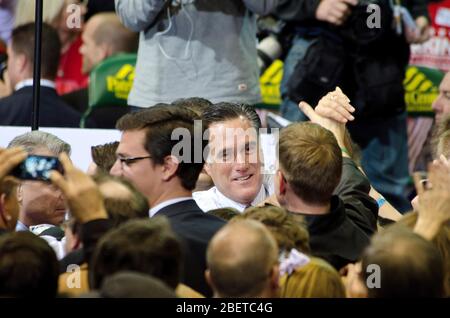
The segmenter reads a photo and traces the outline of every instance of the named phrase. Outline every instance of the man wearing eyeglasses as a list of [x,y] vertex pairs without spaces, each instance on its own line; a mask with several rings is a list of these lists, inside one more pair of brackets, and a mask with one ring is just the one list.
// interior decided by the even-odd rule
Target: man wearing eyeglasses
[[[199,175],[203,167],[203,150],[207,143],[202,139],[203,131],[196,138],[194,127],[195,113],[182,105],[159,105],[137,112],[127,114],[118,121],[116,127],[123,133],[116,153],[117,159],[110,172],[111,174],[124,177],[132,182],[138,190],[146,196],[151,208],[149,212],[150,217],[162,215],[168,217],[174,231],[183,242],[185,254],[183,283],[209,297],[211,292],[204,278],[204,272],[206,268],[206,248],[213,235],[224,225],[224,221],[203,212],[192,198],[192,193]],[[188,133],[190,140],[186,141],[187,148],[183,149],[183,154],[181,158],[172,153],[174,148],[181,140],[171,137],[177,129]],[[201,151],[200,155],[195,156],[195,151]],[[195,143],[201,141],[201,148]],[[193,161],[200,158],[199,162]]]

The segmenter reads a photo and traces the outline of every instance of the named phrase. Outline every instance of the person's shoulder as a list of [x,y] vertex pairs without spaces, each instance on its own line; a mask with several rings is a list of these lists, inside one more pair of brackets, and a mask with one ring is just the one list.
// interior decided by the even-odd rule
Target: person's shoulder
[[206,212],[210,210],[218,208],[215,203],[214,199],[218,196],[217,195],[215,187],[213,187],[208,190],[195,192],[192,194],[193,198],[202,211]]

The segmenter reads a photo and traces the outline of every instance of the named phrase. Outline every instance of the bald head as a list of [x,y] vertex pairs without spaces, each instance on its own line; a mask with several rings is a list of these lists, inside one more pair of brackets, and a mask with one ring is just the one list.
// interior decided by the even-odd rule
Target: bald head
[[148,202],[146,198],[129,182],[120,178],[107,175],[94,176],[94,178],[99,187],[104,199],[104,203],[109,217],[113,222],[115,226],[117,226],[131,219],[140,218],[147,218],[149,209]]
[[276,242],[270,233],[263,224],[253,220],[239,220],[241,221],[231,222],[219,231],[213,238],[208,248],[207,257],[209,276],[209,280],[216,295],[220,297],[259,297],[266,296],[270,297],[271,291],[277,288],[273,283],[273,275],[277,275],[277,270],[278,250]]
[[93,16],[86,24],[82,34],[83,44],[80,51],[83,56],[83,72],[88,73],[99,63],[110,56],[120,53],[133,53],[137,51],[138,41],[138,34],[129,30],[124,27],[115,13],[100,13]]

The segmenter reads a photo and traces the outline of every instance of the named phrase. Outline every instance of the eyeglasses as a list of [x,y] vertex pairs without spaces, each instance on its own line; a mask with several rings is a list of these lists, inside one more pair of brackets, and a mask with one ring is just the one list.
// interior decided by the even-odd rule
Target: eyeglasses
[[125,157],[117,156],[117,160],[118,160],[121,162],[122,166],[125,165],[129,166],[130,165],[140,160],[152,158],[151,156],[133,157]]

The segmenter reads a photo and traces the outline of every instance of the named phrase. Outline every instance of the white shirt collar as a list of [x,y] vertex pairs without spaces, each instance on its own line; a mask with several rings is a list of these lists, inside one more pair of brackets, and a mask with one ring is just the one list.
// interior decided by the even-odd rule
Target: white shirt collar
[[151,208],[149,212],[149,216],[152,217],[158,212],[162,209],[170,205],[184,201],[191,200],[192,200],[192,197],[178,197],[180,198],[171,199],[162,202]]
[[[16,91],[22,88],[30,86],[33,86],[33,79],[25,79],[16,84],[15,88],[15,92]],[[45,79],[41,79],[40,82],[41,86],[43,86],[51,88],[55,88],[55,82],[50,80]]]

